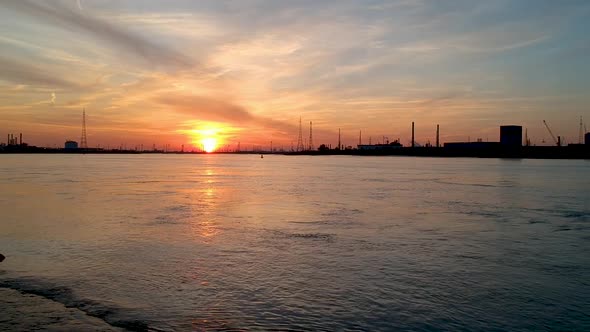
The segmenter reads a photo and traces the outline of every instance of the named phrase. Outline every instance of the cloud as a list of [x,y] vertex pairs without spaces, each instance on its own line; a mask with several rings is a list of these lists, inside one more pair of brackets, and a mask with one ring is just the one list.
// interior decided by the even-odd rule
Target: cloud
[[157,102],[170,106],[173,106],[174,111],[194,116],[202,120],[235,122],[233,123],[250,122],[255,118],[250,113],[240,106],[206,97],[196,96],[164,96],[156,98]]
[[171,107],[173,111],[194,117],[196,119],[206,121],[215,121],[229,123],[238,126],[259,126],[285,133],[294,132],[298,127],[281,121],[277,121],[269,118],[255,115],[246,110],[244,107],[213,98],[190,95],[173,95],[169,96],[161,96],[154,99],[158,103]]
[[0,5],[48,23],[56,25],[68,30],[76,32],[81,31],[93,36],[107,43],[119,50],[131,56],[139,57],[153,65],[158,65],[162,64],[175,67],[191,67],[193,64],[191,60],[184,55],[156,44],[119,26],[97,17],[85,15],[79,10],[74,10],[70,7],[66,6],[59,2],[47,1],[42,4],[26,0],[18,1],[4,1]]
[[57,75],[46,72],[44,69],[28,63],[24,63],[16,60],[5,58],[0,56],[0,80],[8,81],[20,84],[26,84],[47,86],[69,88],[80,86],[78,84],[61,78]]

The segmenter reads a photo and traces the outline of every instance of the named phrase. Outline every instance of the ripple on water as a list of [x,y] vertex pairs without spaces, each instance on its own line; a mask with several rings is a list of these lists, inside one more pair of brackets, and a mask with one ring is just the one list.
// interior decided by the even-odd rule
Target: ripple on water
[[335,239],[335,235],[326,233],[317,233],[291,232],[276,230],[270,230],[269,232],[274,235],[272,237],[287,239],[294,239],[311,240],[326,241],[330,242]]

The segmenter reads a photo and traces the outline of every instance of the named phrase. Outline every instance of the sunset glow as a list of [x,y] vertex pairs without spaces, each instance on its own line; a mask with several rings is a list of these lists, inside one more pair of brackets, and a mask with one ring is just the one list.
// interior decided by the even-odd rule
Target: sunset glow
[[203,146],[203,150],[208,153],[214,152],[217,146],[217,140],[214,138],[206,138],[201,141]]
[[[61,146],[66,139],[80,137],[82,110],[86,108],[89,146],[152,146],[179,149],[182,145],[200,148],[208,138],[207,149],[228,145],[257,146],[289,146],[298,139],[300,116],[305,138],[312,120],[314,144],[336,144],[340,127],[344,145],[356,145],[360,130],[364,139],[398,138],[407,145],[411,135],[410,122],[416,121],[416,141],[422,145],[434,141],[436,124],[441,124],[441,140],[497,139],[499,124],[518,124],[525,127],[534,145],[552,140],[542,122],[543,118],[567,142],[577,141],[579,116],[590,119],[588,111],[590,78],[584,44],[590,21],[583,15],[590,10],[590,1],[550,2],[540,7],[536,0],[484,2],[460,1],[455,3],[398,0],[293,2],[277,1],[80,1],[22,1],[0,2],[0,20],[7,27],[0,32],[0,101],[0,132],[4,138],[7,132],[23,133],[26,142],[43,146]],[[194,135],[186,133],[205,123],[214,123],[223,133]]]
[[197,123],[195,122],[189,122],[185,125],[194,127],[191,129],[176,131],[184,136],[191,141],[191,145],[208,153],[216,151],[224,142],[229,132],[232,132],[231,128],[222,129],[220,123],[208,122]]

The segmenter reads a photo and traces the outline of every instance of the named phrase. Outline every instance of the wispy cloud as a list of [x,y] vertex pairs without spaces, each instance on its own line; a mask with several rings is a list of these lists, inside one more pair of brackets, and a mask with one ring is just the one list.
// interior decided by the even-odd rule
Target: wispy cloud
[[139,57],[154,66],[166,65],[176,67],[189,67],[194,65],[190,58],[178,52],[159,45],[122,27],[90,14],[85,11],[76,10],[58,1],[35,2],[27,0],[5,1],[0,3],[0,7],[5,7],[44,22],[75,32],[81,32],[94,37],[129,55]]
[[79,87],[79,84],[63,78],[61,74],[48,72],[46,69],[27,62],[6,58],[0,56],[0,80],[14,82],[20,84],[29,84],[54,87],[61,87],[66,88]]
[[293,132],[296,128],[293,124],[287,123],[270,118],[253,114],[241,106],[220,100],[206,97],[191,95],[173,95],[169,96],[161,96],[156,98],[155,101],[169,107],[172,111],[186,115],[196,120],[211,121],[221,122],[238,127],[258,126],[269,130],[287,133]]

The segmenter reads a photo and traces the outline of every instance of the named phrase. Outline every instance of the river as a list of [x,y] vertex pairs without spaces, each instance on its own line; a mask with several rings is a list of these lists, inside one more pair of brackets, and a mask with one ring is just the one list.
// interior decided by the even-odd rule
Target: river
[[[590,331],[590,161],[336,156],[212,155],[0,155],[0,252],[8,258],[0,265],[0,311],[7,313],[0,320],[0,330],[26,330],[38,325],[60,329],[116,329],[168,331],[198,330],[410,331]],[[33,311],[29,302],[38,301]]]

